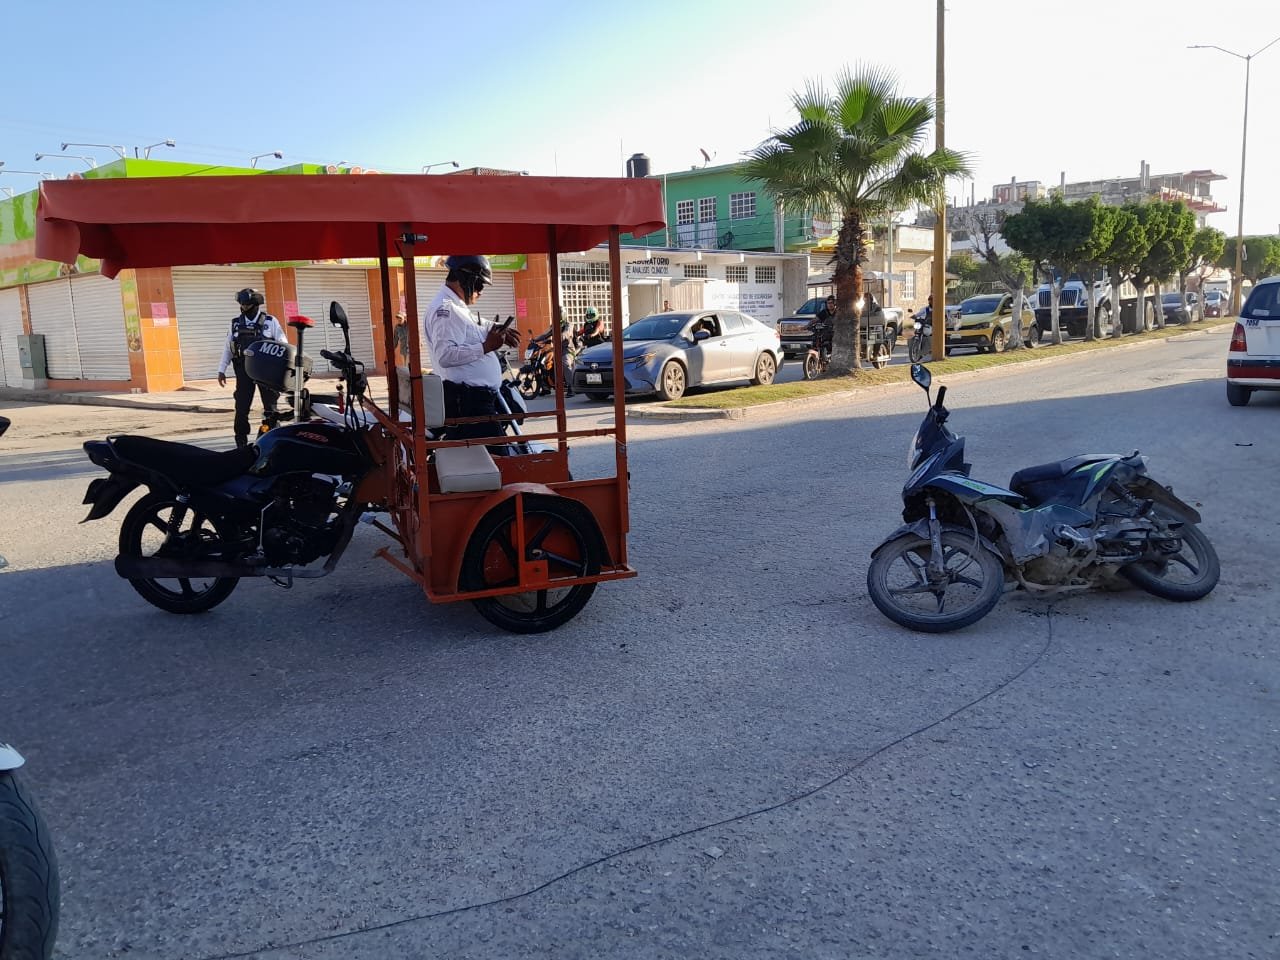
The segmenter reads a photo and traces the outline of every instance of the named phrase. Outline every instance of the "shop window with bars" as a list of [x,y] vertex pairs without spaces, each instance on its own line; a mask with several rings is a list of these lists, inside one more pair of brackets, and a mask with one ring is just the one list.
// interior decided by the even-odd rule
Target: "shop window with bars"
[[730,283],[744,283],[748,282],[748,269],[746,265],[730,265],[726,267],[726,281]]
[[757,212],[756,203],[758,195],[754,192],[742,192],[730,194],[730,218],[735,220],[755,218]]
[[705,279],[709,276],[706,263],[687,263],[682,265],[683,269],[683,276],[687,279]]
[[754,269],[754,279],[757,284],[775,284],[777,281],[776,266],[756,266]]
[[581,324],[587,307],[595,307],[604,321],[606,330],[613,331],[613,322],[610,293],[609,263],[600,261],[584,261],[576,263],[562,263],[560,271],[561,281],[561,301],[568,319]]

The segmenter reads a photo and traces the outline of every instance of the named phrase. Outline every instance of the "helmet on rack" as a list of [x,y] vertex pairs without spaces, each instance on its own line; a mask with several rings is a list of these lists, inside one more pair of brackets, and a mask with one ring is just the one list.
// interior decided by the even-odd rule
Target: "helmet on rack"
[[252,288],[243,288],[235,294],[235,299],[242,308],[250,307],[261,306],[265,303],[264,295]]
[[445,261],[445,265],[449,272],[446,281],[458,283],[468,296],[480,293],[485,285],[492,285],[494,281],[491,267],[487,258],[480,255],[457,255],[448,257]]

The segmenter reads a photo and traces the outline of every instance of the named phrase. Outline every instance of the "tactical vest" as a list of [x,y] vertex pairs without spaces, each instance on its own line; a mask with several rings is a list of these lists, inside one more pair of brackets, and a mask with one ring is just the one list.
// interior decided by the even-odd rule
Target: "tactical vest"
[[236,359],[242,359],[246,348],[253,343],[266,338],[266,331],[268,324],[273,318],[260,311],[252,320],[241,314],[233,319],[231,332],[232,344],[232,356]]

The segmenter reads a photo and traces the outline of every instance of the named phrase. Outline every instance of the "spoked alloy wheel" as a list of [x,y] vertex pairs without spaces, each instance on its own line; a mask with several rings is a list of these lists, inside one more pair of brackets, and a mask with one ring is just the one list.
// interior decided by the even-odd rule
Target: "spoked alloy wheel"
[[[120,531],[119,552],[126,557],[160,557],[202,560],[222,559],[226,556],[225,539],[214,518],[206,516],[190,505],[179,502],[167,495],[151,494],[138,501],[126,516]],[[207,611],[227,598],[238,584],[238,577],[218,578],[132,579],[128,582],[148,602],[171,613],[189,614]]]
[[659,377],[658,394],[662,400],[673,400],[678,399],[684,395],[687,384],[685,369],[677,362],[673,360],[667,362],[662,369]]
[[536,376],[530,373],[521,372],[517,375],[516,386],[521,396],[528,400],[534,399],[538,396],[540,391]]
[[756,365],[755,375],[750,382],[754,385],[770,385],[774,380],[778,369],[773,355],[766,351],[761,353]]
[[944,632],[968,626],[985,616],[998,601],[1005,585],[1002,562],[965,531],[946,529],[941,534],[943,572],[940,576],[931,578],[928,568],[933,551],[929,539],[908,533],[882,546],[873,558],[867,574],[868,590],[876,607],[890,619],[908,628],[926,632]]
[[997,328],[992,333],[990,352],[997,354],[1004,352],[1006,345],[1006,336],[1003,329]]
[[9,960],[47,960],[52,954],[59,920],[59,874],[48,828],[22,782],[10,773],[0,773],[0,959]]
[[810,352],[805,355],[802,368],[804,380],[814,380],[818,376],[820,367],[820,361],[818,355],[814,352]]
[[1208,595],[1217,584],[1220,574],[1220,563],[1212,544],[1196,524],[1184,520],[1167,507],[1157,505],[1152,512],[1152,517],[1165,527],[1166,539],[1152,541],[1152,547],[1158,558],[1121,567],[1120,573],[1137,586],[1155,596],[1172,601],[1194,601]]
[[875,345],[872,349],[870,358],[872,366],[876,369],[882,369],[889,364],[891,357],[891,349],[887,343],[882,343]]
[[[560,581],[598,574],[606,558],[606,547],[592,513],[580,502],[566,497],[531,494],[509,498],[483,517],[469,540],[462,560],[460,588],[465,591],[516,586],[519,582],[519,563],[522,555],[525,561],[545,564],[544,578],[550,585],[544,589],[477,599],[473,602],[479,613],[496,626],[518,633],[546,632],[567,622],[579,613],[595,591],[595,583],[555,585]],[[516,524],[516,503],[522,503],[521,525]]]

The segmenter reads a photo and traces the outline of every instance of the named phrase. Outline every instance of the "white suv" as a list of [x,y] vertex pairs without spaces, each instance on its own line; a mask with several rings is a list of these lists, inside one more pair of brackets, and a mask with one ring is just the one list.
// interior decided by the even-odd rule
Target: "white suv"
[[1255,284],[1241,310],[1231,338],[1227,363],[1227,399],[1232,406],[1247,405],[1253,390],[1280,390],[1280,275],[1263,279]]

